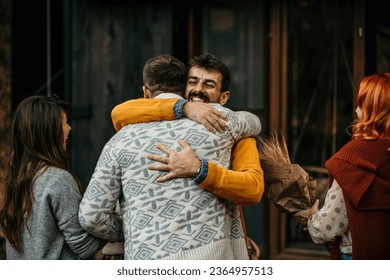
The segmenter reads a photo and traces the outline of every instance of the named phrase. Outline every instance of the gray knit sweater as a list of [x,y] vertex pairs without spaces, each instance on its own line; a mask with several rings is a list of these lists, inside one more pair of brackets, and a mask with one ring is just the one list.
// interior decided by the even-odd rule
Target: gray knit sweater
[[[260,134],[260,121],[257,116],[246,112],[234,112],[219,105],[213,105],[218,109],[228,115],[228,130],[223,133],[211,133],[201,125],[186,118],[175,120],[128,125],[121,129],[105,146],[98,161],[95,171],[80,205],[80,223],[85,229],[102,238],[111,241],[125,240],[125,259],[248,259],[239,210],[237,206],[199,187],[192,178],[180,178],[157,184],[156,179],[161,176],[162,172],[148,170],[147,165],[153,163],[145,157],[150,153],[162,153],[154,147],[156,143],[161,143],[175,150],[180,150],[177,140],[181,138],[191,145],[198,156],[226,167],[230,167],[230,157],[232,145],[241,138]],[[124,225],[111,210],[119,198],[122,211]],[[173,97],[167,93],[158,97]]]
[[24,229],[22,236],[24,250],[23,253],[19,253],[12,248],[8,242],[6,249],[7,259],[20,260],[59,259],[69,260],[93,258],[95,253],[98,249],[99,241],[96,237],[83,230],[78,221],[78,212],[81,196],[78,190],[76,183],[70,173],[64,170],[54,167],[50,167],[39,176],[38,176],[34,185],[34,194],[35,200],[32,210],[32,214],[28,219],[28,228]]

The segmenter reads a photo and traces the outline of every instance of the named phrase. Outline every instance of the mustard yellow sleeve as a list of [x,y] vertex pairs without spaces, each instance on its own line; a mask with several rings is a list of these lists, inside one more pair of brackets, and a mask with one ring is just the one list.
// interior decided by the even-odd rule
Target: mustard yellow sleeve
[[205,180],[199,185],[204,189],[208,190],[221,197],[233,202],[238,205],[247,206],[259,203],[264,192],[264,175],[260,163],[259,154],[256,146],[256,142],[254,138],[244,138],[239,141],[233,146],[231,159],[232,161],[232,170],[226,169],[211,162],[208,162],[208,174]]
[[124,126],[128,124],[132,124],[146,122],[166,120],[174,120],[175,118],[173,107],[178,100],[178,98],[140,98],[127,101],[115,106],[111,113],[112,120],[115,130],[118,131]]

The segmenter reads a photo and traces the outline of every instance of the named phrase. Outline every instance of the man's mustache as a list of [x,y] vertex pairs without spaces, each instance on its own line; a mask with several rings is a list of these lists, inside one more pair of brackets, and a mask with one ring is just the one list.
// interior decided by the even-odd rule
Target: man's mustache
[[199,92],[190,92],[188,96],[188,100],[191,100],[192,97],[197,97],[204,100],[208,103],[210,102],[210,100],[208,96],[203,93]]

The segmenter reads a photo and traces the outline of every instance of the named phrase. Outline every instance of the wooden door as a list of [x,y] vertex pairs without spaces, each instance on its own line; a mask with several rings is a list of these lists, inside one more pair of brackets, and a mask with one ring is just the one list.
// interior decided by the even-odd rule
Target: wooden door
[[115,105],[129,99],[142,97],[142,70],[144,62],[149,58],[157,54],[166,53],[172,53],[172,9],[170,1],[166,2],[148,1],[89,1],[72,1],[67,8],[68,31],[67,76],[66,80],[69,86],[67,90],[74,108],[72,118],[72,141],[70,145],[71,156],[73,160],[73,167],[80,176],[84,187],[88,184],[101,151],[105,144],[115,133],[111,120],[111,111]]

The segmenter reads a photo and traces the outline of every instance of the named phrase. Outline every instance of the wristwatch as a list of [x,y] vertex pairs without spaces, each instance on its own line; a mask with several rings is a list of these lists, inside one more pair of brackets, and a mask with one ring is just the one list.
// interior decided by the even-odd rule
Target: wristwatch
[[195,177],[194,175],[193,178],[197,178],[199,175],[201,171],[202,167],[202,161],[203,160],[199,159],[200,163],[200,167],[197,169]]

